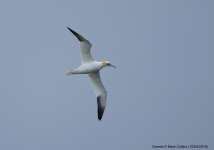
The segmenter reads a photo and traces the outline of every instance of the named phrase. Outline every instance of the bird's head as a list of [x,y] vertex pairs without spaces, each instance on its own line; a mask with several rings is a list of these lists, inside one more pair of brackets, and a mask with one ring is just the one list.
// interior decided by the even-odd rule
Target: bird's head
[[116,66],[112,65],[110,62],[106,61],[102,61],[103,68],[104,67],[115,67],[116,69]]

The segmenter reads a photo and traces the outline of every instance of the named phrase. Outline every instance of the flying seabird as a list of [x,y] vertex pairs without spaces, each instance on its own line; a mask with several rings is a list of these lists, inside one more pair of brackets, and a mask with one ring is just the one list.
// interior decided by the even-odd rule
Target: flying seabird
[[89,41],[79,34],[68,27],[67,27],[77,38],[80,42],[80,47],[81,59],[82,65],[76,69],[68,72],[63,75],[87,74],[88,74],[90,78],[93,89],[97,98],[98,110],[98,119],[101,120],[106,106],[107,96],[107,92],[101,80],[99,71],[104,67],[115,67],[116,69],[116,66],[112,65],[109,61],[105,61],[97,62],[92,56],[90,50],[92,45]]

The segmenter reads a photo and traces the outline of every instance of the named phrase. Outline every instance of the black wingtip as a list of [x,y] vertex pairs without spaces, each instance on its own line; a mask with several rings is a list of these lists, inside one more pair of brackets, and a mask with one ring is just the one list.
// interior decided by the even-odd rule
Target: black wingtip
[[83,41],[80,37],[82,36],[80,35],[76,32],[67,26],[68,29],[77,37],[79,41]]
[[70,31],[74,31],[69,27],[67,25],[67,29],[69,29]]
[[102,115],[99,115],[99,112],[98,115],[98,121],[101,121],[102,117]]
[[103,113],[99,112],[99,109],[98,111],[98,121],[101,121]]
[[102,107],[101,104],[101,96],[99,96],[97,97],[98,111],[98,119],[100,122],[104,113],[105,107]]

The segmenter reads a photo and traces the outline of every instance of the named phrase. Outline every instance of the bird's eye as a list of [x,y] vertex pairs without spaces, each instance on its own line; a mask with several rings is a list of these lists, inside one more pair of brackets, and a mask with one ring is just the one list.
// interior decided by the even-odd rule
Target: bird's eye
[[110,65],[110,63],[107,63],[107,65]]

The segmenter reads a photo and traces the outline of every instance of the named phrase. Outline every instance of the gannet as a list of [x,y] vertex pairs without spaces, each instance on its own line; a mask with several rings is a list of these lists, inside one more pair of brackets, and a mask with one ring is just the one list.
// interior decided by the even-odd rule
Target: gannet
[[82,65],[76,69],[68,72],[63,75],[87,74],[88,74],[90,78],[93,89],[97,98],[97,102],[98,108],[97,113],[98,111],[98,118],[100,122],[101,120],[106,106],[107,96],[107,91],[102,83],[99,71],[104,67],[115,67],[116,69],[116,66],[112,65],[109,61],[105,61],[97,62],[92,56],[90,50],[92,45],[89,41],[79,34],[68,27],[67,27],[77,38],[80,42],[80,47],[81,59]]

